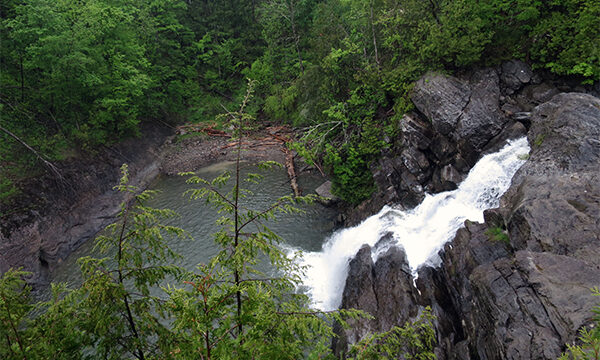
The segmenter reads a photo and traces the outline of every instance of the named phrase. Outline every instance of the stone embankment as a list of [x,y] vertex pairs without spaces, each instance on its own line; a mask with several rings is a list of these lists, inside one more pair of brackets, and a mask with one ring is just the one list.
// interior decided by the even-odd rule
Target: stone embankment
[[[364,246],[351,262],[341,307],[362,309],[374,315],[375,320],[361,321],[347,331],[338,330],[342,337],[334,346],[339,352],[368,332],[385,330],[413,319],[424,306],[430,306],[437,318],[435,325],[438,342],[437,359],[556,359],[568,344],[577,338],[579,329],[589,324],[592,316],[591,309],[599,300],[591,295],[590,287],[600,286],[600,103],[593,89],[570,88],[564,84],[537,76],[524,63],[512,61],[497,69],[483,69],[463,78],[428,74],[417,83],[412,98],[418,111],[401,119],[402,134],[398,144],[373,170],[381,192],[347,220],[351,222],[368,214],[370,208],[386,202],[395,202],[410,207],[420,200],[424,191],[440,191],[454,188],[481,155],[500,146],[504,139],[526,134],[532,149],[527,161],[516,174],[499,208],[485,211],[485,224],[467,222],[452,241],[439,254],[443,261],[439,268],[420,268],[415,289],[402,249],[392,249],[376,263],[372,262],[369,248]],[[503,230],[510,241],[494,241],[485,232],[491,227]]]

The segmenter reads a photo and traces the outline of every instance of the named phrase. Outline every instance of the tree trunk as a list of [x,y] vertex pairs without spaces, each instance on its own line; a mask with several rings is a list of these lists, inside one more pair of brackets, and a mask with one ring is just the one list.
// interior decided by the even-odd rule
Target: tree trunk
[[[118,280],[121,286],[125,287],[123,276],[121,261],[122,259],[123,241],[125,230],[127,226],[128,213],[130,209],[129,204],[125,211],[124,218],[119,237],[118,260]],[[126,292],[123,297],[124,303],[125,304],[127,321],[128,321],[131,332],[135,339],[140,340],[140,338],[136,328],[135,321],[132,314],[128,298],[128,294]],[[144,352],[138,343],[137,351],[138,353],[136,357],[141,360],[145,360]]]
[[295,48],[297,53],[299,64],[301,71],[302,75],[304,75],[304,69],[303,62],[299,46],[300,37],[297,32],[295,21],[295,13],[294,2],[290,1],[289,5],[290,17],[290,22],[292,30],[292,34],[294,38],[295,44]]
[[370,21],[372,36],[373,46],[374,44],[375,61],[378,67],[380,66],[379,58],[378,53],[378,49],[376,35],[373,19],[374,19],[373,12],[373,0],[371,0],[370,3]]
[[33,148],[20,138],[16,135],[4,127],[0,126],[0,130],[4,132],[13,138],[21,144],[36,156],[44,165],[60,179],[62,179],[62,176],[58,170],[56,166],[46,159]]
[[23,58],[21,54],[20,59],[20,74],[21,92],[21,102],[24,102],[24,73],[23,62]]

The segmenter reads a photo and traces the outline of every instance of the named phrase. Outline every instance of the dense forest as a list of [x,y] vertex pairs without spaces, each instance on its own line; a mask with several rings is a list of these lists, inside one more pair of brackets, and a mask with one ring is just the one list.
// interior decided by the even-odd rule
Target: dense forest
[[19,180],[37,174],[54,162],[139,134],[140,122],[156,121],[169,123],[214,121],[214,115],[239,101],[245,93],[246,78],[256,81],[256,96],[248,109],[258,120],[285,123],[302,130],[304,138],[295,146],[306,159],[319,163],[334,179],[334,192],[352,204],[368,197],[374,186],[367,166],[379,154],[386,137],[396,133],[396,119],[412,107],[407,95],[413,81],[428,70],[455,72],[467,67],[497,64],[504,59],[519,58],[528,61],[533,67],[561,75],[569,75],[589,83],[600,79],[600,3],[590,0],[545,1],[533,0],[438,1],[396,0],[262,0],[195,1],[171,0],[134,1],[116,0],[7,0],[0,3],[0,165],[0,198],[5,199],[18,192]]
[[[428,71],[453,73],[480,66],[492,66],[513,58],[526,60],[533,68],[588,84],[600,80],[600,3],[596,0],[453,0],[3,0],[0,4],[0,201],[8,201],[18,193],[21,181],[57,169],[53,165],[139,135],[142,123],[156,122],[173,126],[185,122],[214,124],[241,129],[240,122],[287,124],[297,130],[300,139],[292,145],[299,154],[329,174],[333,181],[333,192],[352,205],[368,198],[375,188],[369,167],[398,132],[398,119],[413,107],[408,95],[415,80]],[[214,239],[221,252],[210,262],[189,273],[173,265],[178,257],[165,243],[167,236],[186,236],[185,231],[164,224],[174,213],[144,206],[152,194],[129,186],[126,166],[118,190],[131,193],[132,200],[122,204],[119,219],[95,241],[106,259],[80,258],[83,286],[72,290],[53,284],[50,299],[32,304],[25,273],[14,269],[0,277],[0,357],[9,359],[234,358],[335,358],[329,347],[334,324],[350,323],[362,314],[356,311],[320,312],[310,308],[307,296],[296,293],[300,269],[277,247],[278,237],[265,228],[253,233],[244,229],[257,220],[270,218],[278,211],[294,213],[296,203],[313,199],[284,197],[267,210],[247,210],[237,204],[242,192],[239,176],[225,175],[209,182],[189,174],[191,198],[208,200],[224,215]],[[368,337],[349,350],[349,358],[382,358],[433,359],[432,316],[425,310],[417,322]],[[257,253],[287,276],[266,279],[256,271]],[[219,186],[232,179],[236,184],[230,192],[223,192]],[[588,337],[598,339],[598,327]],[[229,108],[228,116],[216,116]]]

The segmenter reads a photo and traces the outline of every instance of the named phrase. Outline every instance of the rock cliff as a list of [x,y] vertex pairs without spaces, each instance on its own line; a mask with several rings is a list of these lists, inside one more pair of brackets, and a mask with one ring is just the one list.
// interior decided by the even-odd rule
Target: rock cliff
[[37,288],[47,283],[49,274],[57,264],[89,238],[93,238],[99,231],[112,222],[124,198],[122,194],[112,189],[120,177],[119,167],[124,163],[129,164],[131,184],[142,187],[159,173],[159,158],[157,150],[171,132],[169,129],[148,125],[142,131],[143,135],[141,139],[131,139],[114,146],[101,149],[96,156],[84,155],[62,162],[60,168],[63,178],[59,181],[49,175],[34,179],[27,184],[22,196],[15,204],[27,204],[27,208],[14,208],[14,205],[2,205],[0,220],[0,274],[11,268],[21,268],[32,273],[28,282]]
[[[356,307],[372,313],[375,318],[341,334],[337,350],[343,352],[345,343],[359,337],[362,332],[387,330],[393,325],[380,319],[393,319],[396,325],[402,325],[424,306],[431,306],[437,318],[435,326],[438,338],[436,353],[439,359],[556,359],[567,343],[574,341],[580,328],[590,323],[592,306],[598,301],[591,296],[590,288],[600,284],[600,100],[592,95],[577,93],[559,93],[564,87],[536,75],[522,62],[510,62],[498,68],[477,71],[467,79],[428,74],[418,82],[413,93],[413,100],[419,112],[403,118],[401,141],[403,149],[382,160],[375,174],[380,189],[379,202],[393,201],[410,207],[421,195],[422,191],[441,191],[456,185],[480,155],[497,147],[504,139],[526,133],[532,149],[527,162],[517,173],[499,208],[485,211],[485,224],[467,223],[439,254],[443,261],[439,268],[421,268],[415,287],[376,286],[377,282],[413,283],[403,274],[402,250],[395,250],[394,272],[389,272],[389,261],[372,263],[369,248],[363,248],[351,264],[341,307]],[[496,241],[486,232],[490,228],[501,229],[508,237],[508,241]],[[379,280],[374,274],[388,274]]]

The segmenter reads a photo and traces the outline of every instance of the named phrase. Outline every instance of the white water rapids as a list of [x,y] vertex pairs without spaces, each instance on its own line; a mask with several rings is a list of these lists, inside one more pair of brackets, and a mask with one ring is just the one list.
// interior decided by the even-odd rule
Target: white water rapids
[[315,306],[323,310],[336,309],[340,304],[350,261],[364,243],[373,247],[385,234],[392,234],[391,239],[373,249],[374,260],[392,245],[401,245],[405,250],[409,264],[414,273],[423,264],[438,266],[440,261],[437,254],[444,244],[452,239],[465,220],[483,222],[483,210],[499,206],[499,197],[508,189],[514,174],[524,162],[523,155],[528,154],[529,148],[526,137],[510,142],[498,152],[484,156],[471,170],[466,178],[456,190],[426,196],[422,203],[414,209],[403,211],[386,206],[377,214],[370,217],[357,226],[337,231],[325,242],[320,252],[305,252],[301,261],[307,268],[303,279]]

